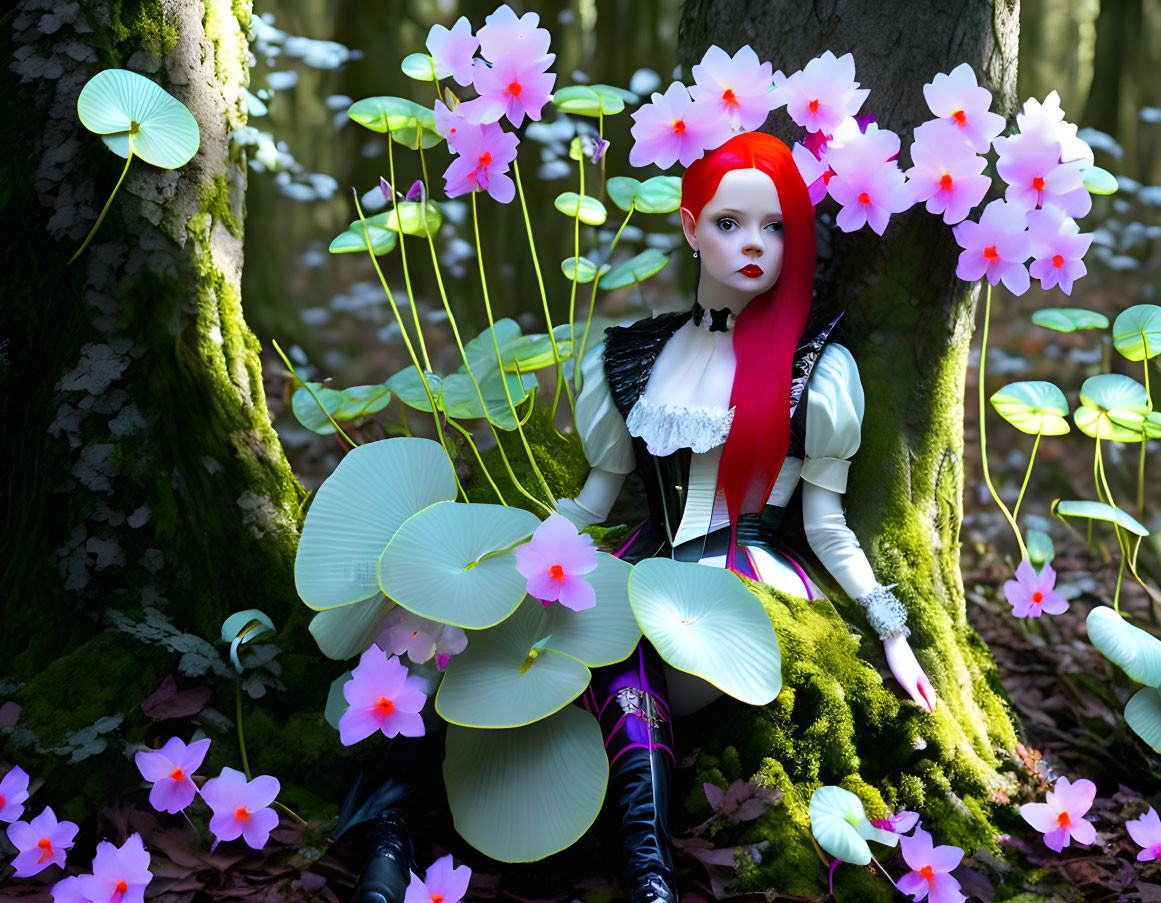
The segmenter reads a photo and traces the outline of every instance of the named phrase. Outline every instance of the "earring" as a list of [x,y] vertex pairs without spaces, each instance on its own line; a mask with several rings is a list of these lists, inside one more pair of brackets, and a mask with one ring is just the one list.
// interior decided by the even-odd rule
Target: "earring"
[[698,250],[694,249],[692,253],[692,257],[696,260],[699,256]]

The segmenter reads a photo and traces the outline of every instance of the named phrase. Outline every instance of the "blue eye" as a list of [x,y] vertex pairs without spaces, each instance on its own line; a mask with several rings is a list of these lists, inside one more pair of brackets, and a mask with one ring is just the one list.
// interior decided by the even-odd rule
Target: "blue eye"
[[778,233],[782,233],[784,224],[780,221],[776,221],[767,224],[765,228],[773,232]]
[[717,222],[717,226],[723,231],[730,231],[737,225],[735,221],[728,217],[722,217]]

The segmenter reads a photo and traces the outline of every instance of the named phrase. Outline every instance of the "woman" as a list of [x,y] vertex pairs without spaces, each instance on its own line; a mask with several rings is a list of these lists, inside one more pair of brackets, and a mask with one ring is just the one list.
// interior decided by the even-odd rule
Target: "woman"
[[[763,133],[742,133],[693,163],[683,176],[681,215],[685,237],[702,266],[694,310],[608,330],[606,341],[582,361],[583,388],[577,404],[577,427],[592,469],[576,501],[562,500],[561,510],[580,523],[605,521],[627,474],[638,469],[646,485],[651,516],[620,554],[631,563],[655,555],[729,568],[794,595],[814,597],[813,587],[793,560],[778,552],[778,526],[791,495],[801,482],[803,522],[810,547],[843,591],[863,605],[871,626],[880,634],[892,672],[915,702],[930,712],[937,700],[907,641],[906,612],[890,591],[877,583],[856,538],[846,525],[841,502],[851,455],[857,450],[864,399],[855,361],[844,347],[826,342],[834,323],[807,330],[815,262],[813,211],[806,188],[785,144]],[[622,832],[633,901],[675,900],[666,819],[672,752],[666,677],[674,687],[673,712],[693,711],[718,694],[701,679],[662,669],[654,651],[645,642],[625,666],[610,668],[595,681],[593,704],[606,732],[611,764],[611,787],[626,814]]]

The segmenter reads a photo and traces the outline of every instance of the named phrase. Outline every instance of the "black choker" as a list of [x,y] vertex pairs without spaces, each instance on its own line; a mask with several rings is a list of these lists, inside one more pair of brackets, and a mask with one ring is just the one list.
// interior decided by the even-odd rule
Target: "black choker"
[[[732,311],[728,308],[721,309],[709,309],[708,314],[709,323],[705,328],[710,332],[730,332],[736,319]],[[695,301],[692,315],[695,325],[702,326],[706,319],[707,310]]]

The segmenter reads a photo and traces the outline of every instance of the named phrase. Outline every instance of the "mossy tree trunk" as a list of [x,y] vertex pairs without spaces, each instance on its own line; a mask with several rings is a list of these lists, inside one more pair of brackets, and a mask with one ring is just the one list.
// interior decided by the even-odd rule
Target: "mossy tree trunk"
[[[785,690],[767,710],[739,714],[713,755],[702,756],[703,777],[722,780],[758,774],[784,787],[784,804],[757,821],[745,839],[771,841],[761,865],[741,865],[742,887],[812,895],[825,888],[825,869],[810,840],[805,804],[818,784],[840,784],[862,795],[872,819],[888,809],[918,809],[935,837],[967,847],[996,849],[996,825],[1011,817],[1002,806],[1015,735],[989,652],[966,620],[960,567],[964,381],[978,290],[954,278],[957,250],[950,229],[920,207],[894,219],[882,239],[866,228],[850,235],[837,231],[830,216],[820,222],[818,296],[830,312],[845,311],[839,335],[858,361],[867,398],[861,447],[853,461],[846,501],[847,516],[883,584],[893,584],[910,611],[911,643],[940,696],[939,709],[928,716],[878,678],[890,672],[857,604],[832,591],[833,603],[768,598],[784,649]],[[788,74],[826,50],[854,53],[858,79],[871,92],[863,108],[909,143],[912,129],[929,117],[922,85],[966,60],[993,94],[995,111],[1014,112],[1019,3],[920,0],[892,10],[867,0],[834,5],[687,0],[681,25],[681,63],[693,64],[715,42],[731,53],[745,42]],[[849,876],[835,886],[855,899],[891,898],[889,885],[864,873],[865,886]],[[785,141],[802,137],[786,117]]]
[[[140,703],[177,664],[180,650],[187,674],[208,668],[203,655],[222,656],[197,638],[216,640],[223,619],[237,609],[262,608],[281,626],[298,608],[291,577],[298,510],[303,494],[281,450],[267,412],[256,340],[243,321],[240,292],[246,161],[228,135],[245,121],[243,91],[248,75],[249,0],[25,0],[2,20],[9,53],[0,93],[7,135],[3,177],[6,286],[0,356],[4,438],[1,444],[4,513],[0,521],[0,620],[4,624],[3,693],[24,707],[15,729],[4,732],[2,759],[19,761],[45,778],[56,765],[144,736]],[[187,166],[168,172],[135,159],[98,234],[76,264],[65,265],[91,227],[124,164],[77,120],[76,99],[85,81],[107,66],[131,69],[150,77],[190,108],[200,125],[201,147]],[[63,768],[53,797],[65,797],[84,777]]]

